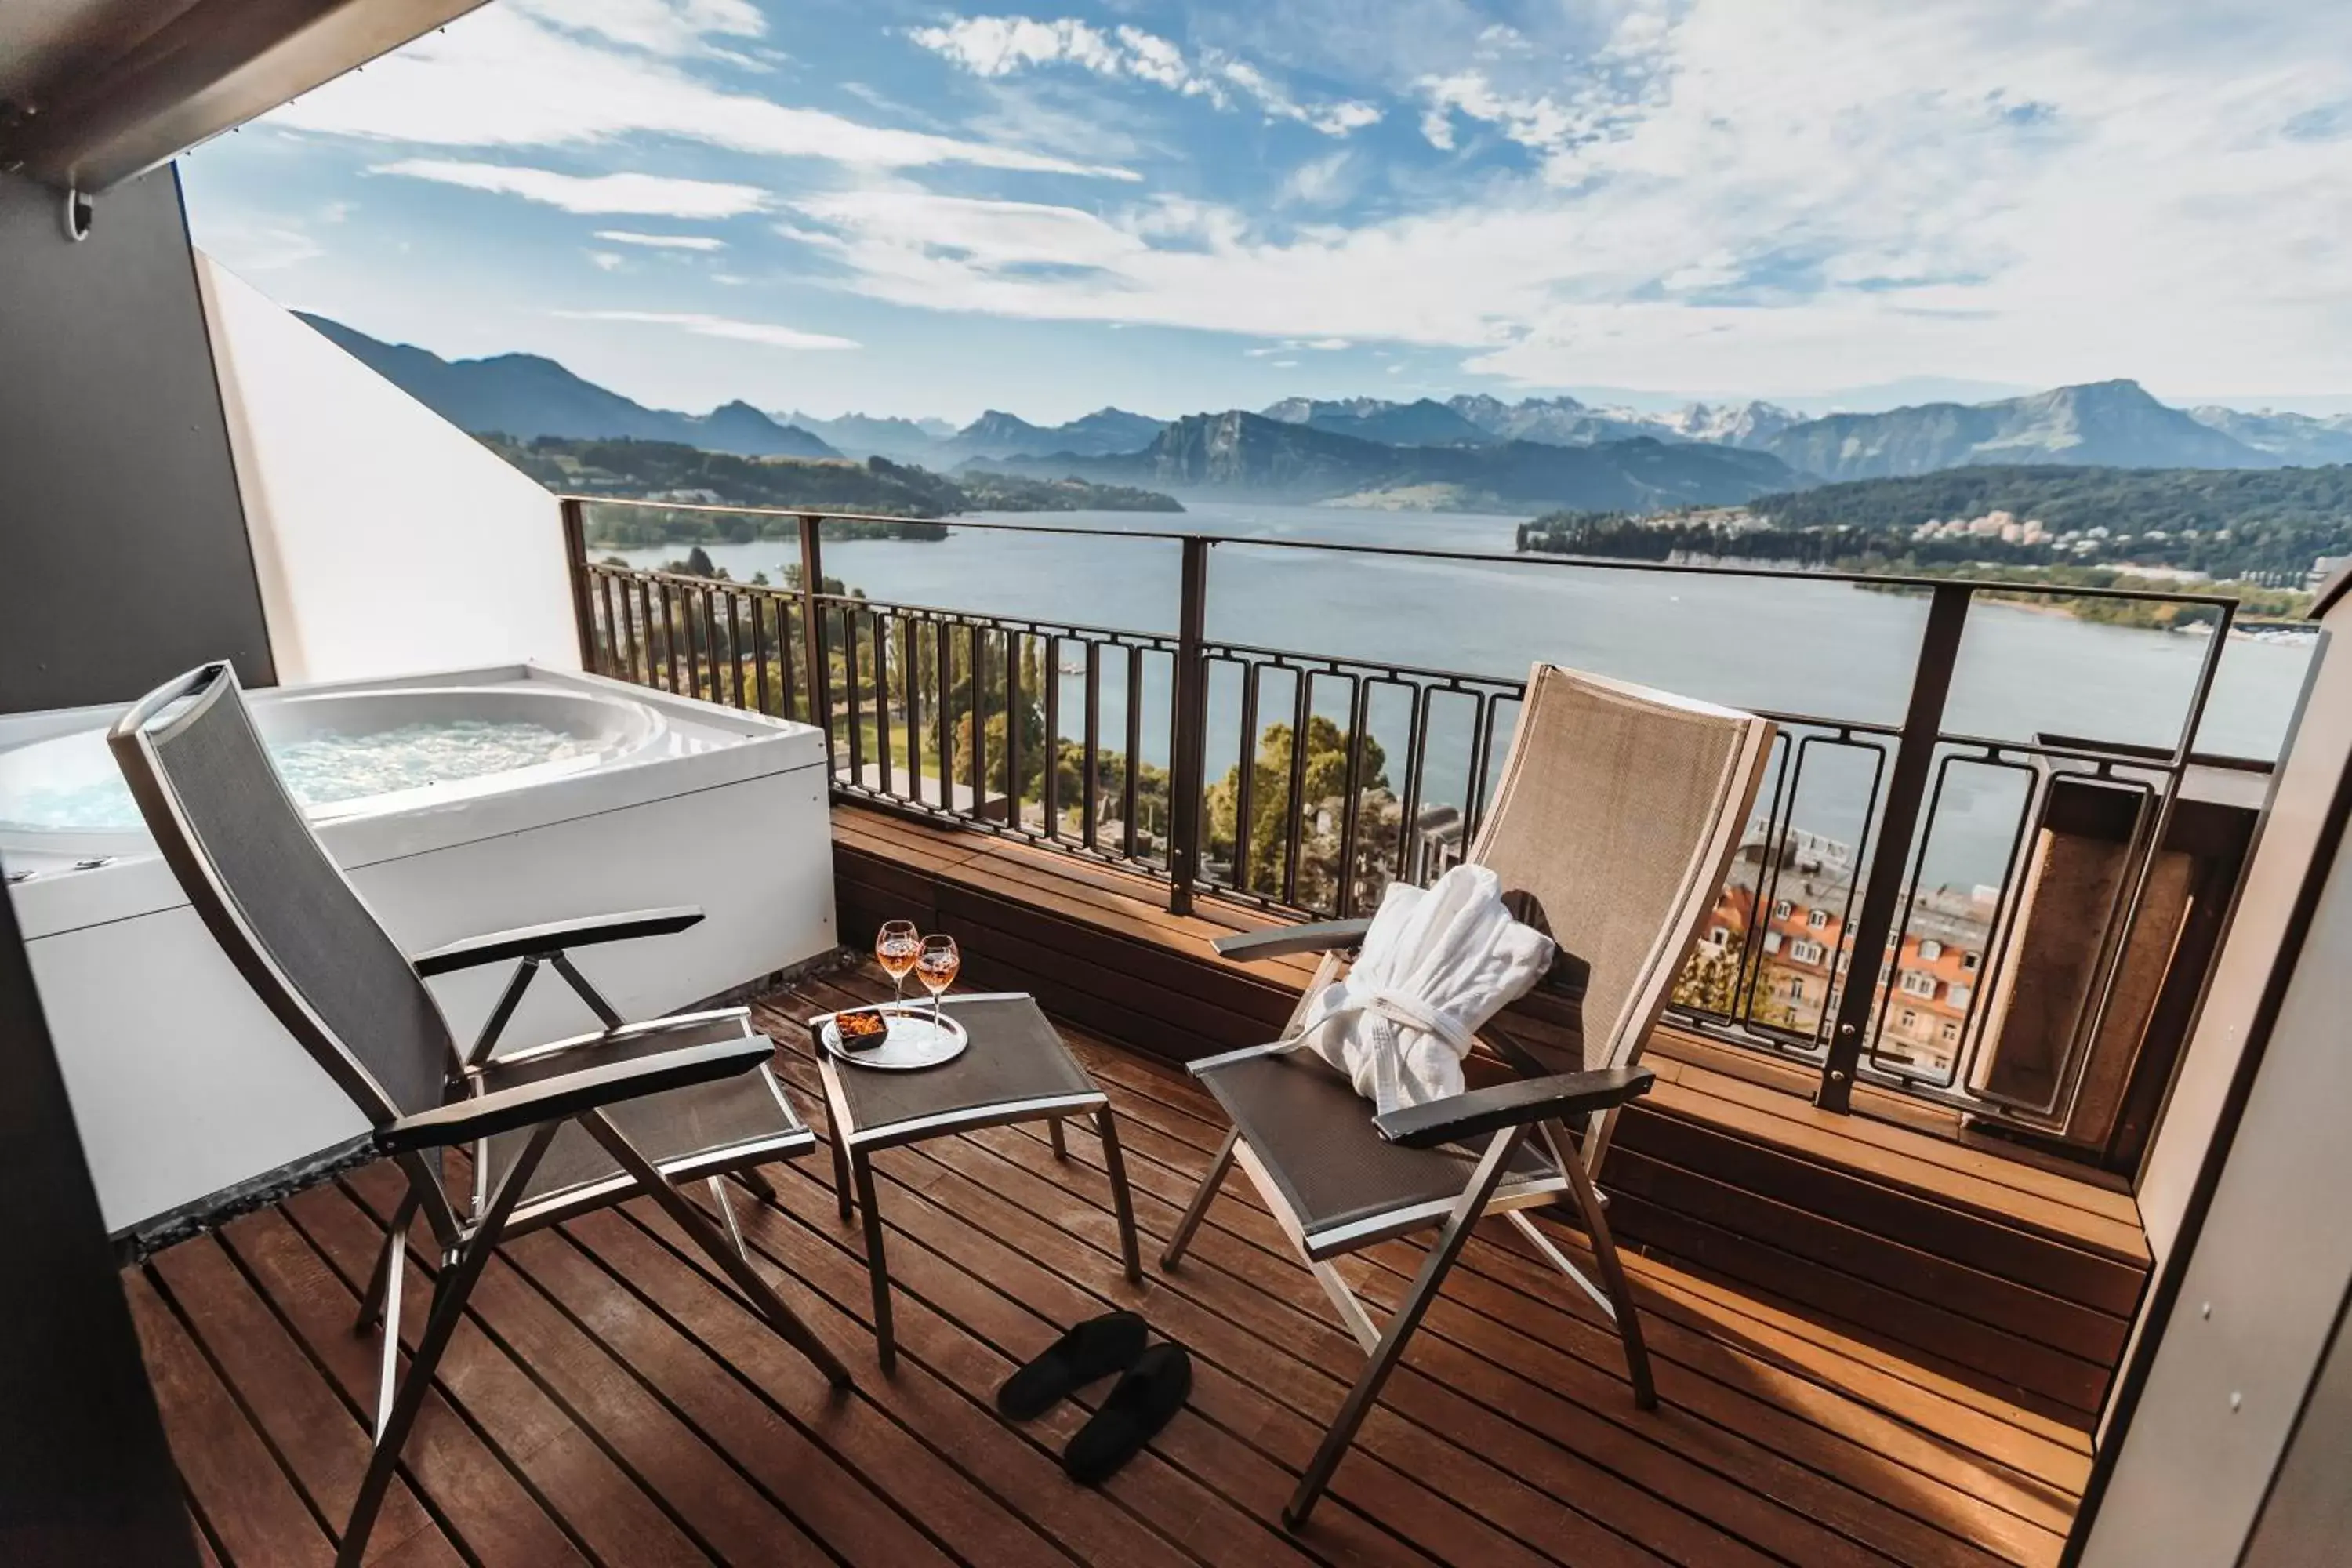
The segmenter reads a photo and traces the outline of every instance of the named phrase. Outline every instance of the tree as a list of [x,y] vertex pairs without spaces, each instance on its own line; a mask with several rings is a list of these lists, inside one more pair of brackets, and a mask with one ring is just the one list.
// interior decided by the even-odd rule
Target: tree
[[[1294,734],[1288,724],[1270,724],[1261,735],[1253,763],[1247,864],[1234,866],[1234,883],[1244,890],[1278,897],[1282,894],[1290,823],[1298,821],[1301,843],[1296,902],[1305,907],[1335,908],[1339,871],[1339,845],[1347,800],[1350,735],[1328,717],[1309,717],[1299,803],[1294,806],[1290,792]],[[1241,775],[1238,764],[1205,794],[1207,853],[1230,862],[1234,858]],[[1358,798],[1386,787],[1384,749],[1369,734],[1364,738]],[[1384,838],[1392,849],[1396,834],[1370,835],[1360,831],[1355,865],[1349,870],[1360,882],[1374,869],[1368,854]],[[1363,810],[1359,826],[1384,820],[1380,813]]]

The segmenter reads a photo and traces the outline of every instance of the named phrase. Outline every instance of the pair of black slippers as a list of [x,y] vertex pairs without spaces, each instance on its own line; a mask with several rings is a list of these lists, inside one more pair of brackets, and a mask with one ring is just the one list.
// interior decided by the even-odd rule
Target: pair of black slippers
[[1024,1421],[1035,1418],[1085,1385],[1115,1373],[1122,1374],[1108,1398],[1070,1442],[1062,1458],[1066,1473],[1082,1485],[1098,1485],[1120,1468],[1165,1426],[1188,1398],[1192,1377],[1189,1353],[1171,1342],[1148,1347],[1149,1331],[1142,1317],[1123,1310],[1077,1325],[1061,1336],[1052,1346],[1012,1374],[997,1392],[997,1407],[1009,1420]]

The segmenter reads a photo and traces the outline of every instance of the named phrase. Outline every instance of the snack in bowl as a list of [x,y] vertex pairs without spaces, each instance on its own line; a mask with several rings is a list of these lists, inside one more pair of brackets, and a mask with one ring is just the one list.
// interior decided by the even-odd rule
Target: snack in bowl
[[843,1049],[849,1051],[870,1049],[881,1045],[888,1036],[888,1023],[879,1008],[863,1007],[841,1011],[835,1016],[833,1023]]

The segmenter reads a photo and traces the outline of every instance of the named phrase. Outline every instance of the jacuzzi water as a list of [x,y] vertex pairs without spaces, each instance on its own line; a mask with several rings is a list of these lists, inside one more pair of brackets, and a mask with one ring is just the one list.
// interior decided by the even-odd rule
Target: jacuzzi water
[[[294,795],[307,806],[317,806],[492,775],[598,753],[595,740],[533,722],[455,719],[405,724],[378,731],[350,734],[330,731],[271,742],[271,756]],[[28,784],[16,798],[0,802],[0,828],[103,832],[139,829],[142,818],[125,784],[118,777],[85,779],[69,784]]]
[[[668,731],[664,719],[642,702],[613,694],[512,682],[495,686],[422,686],[255,692],[248,698],[254,725],[281,774],[312,822],[420,809],[453,808],[493,794],[520,790],[648,756]],[[0,857],[20,861],[33,854],[79,860],[134,853],[149,840],[101,726],[51,735],[0,752]]]

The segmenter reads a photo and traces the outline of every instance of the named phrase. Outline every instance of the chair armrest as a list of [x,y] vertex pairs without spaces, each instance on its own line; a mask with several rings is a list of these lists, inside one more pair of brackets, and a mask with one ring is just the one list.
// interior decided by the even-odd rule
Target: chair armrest
[[1656,1079],[1654,1070],[1641,1066],[1523,1079],[1470,1091],[1421,1106],[1403,1109],[1373,1118],[1375,1128],[1385,1140],[1406,1147],[1425,1148],[1553,1118],[1609,1109],[1646,1094]]
[[414,956],[412,962],[419,973],[427,977],[507,960],[534,957],[545,958],[572,947],[675,933],[688,929],[706,918],[699,908],[686,906],[591,916],[495,932],[462,940]]
[[614,1103],[739,1075],[767,1062],[775,1047],[765,1036],[751,1036],[612,1062],[487,1093],[400,1119],[377,1130],[374,1142],[387,1152],[447,1146],[575,1115]]
[[1271,928],[1214,939],[1212,945],[1221,956],[1247,961],[1354,948],[1371,927],[1369,917]]

